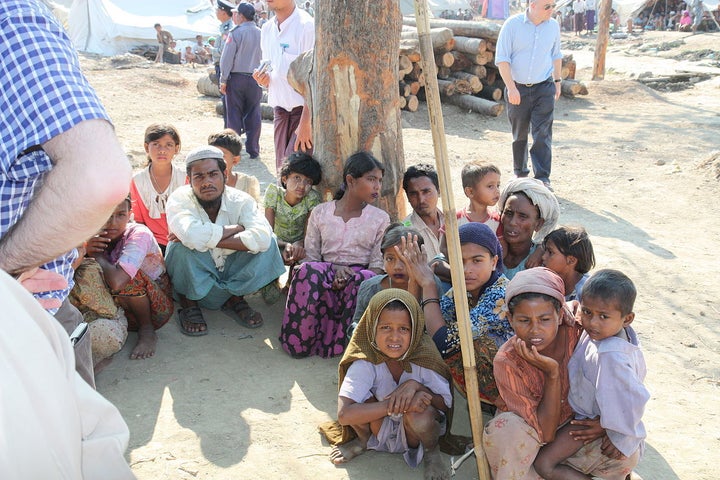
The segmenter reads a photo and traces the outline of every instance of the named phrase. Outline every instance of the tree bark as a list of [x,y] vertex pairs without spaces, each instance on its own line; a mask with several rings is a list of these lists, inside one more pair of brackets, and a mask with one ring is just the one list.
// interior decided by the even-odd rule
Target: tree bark
[[604,79],[605,71],[605,60],[607,47],[609,40],[609,23],[612,10],[612,1],[602,1],[600,4],[598,20],[598,31],[594,59],[592,80],[600,80]]
[[314,68],[311,77],[314,84],[311,90],[314,145],[314,155],[323,167],[323,179],[319,187],[324,200],[333,195],[342,182],[342,173],[345,161],[351,155],[359,151],[370,151],[385,167],[381,196],[377,206],[386,210],[392,219],[404,218],[405,198],[400,186],[404,168],[404,158],[398,90],[398,53],[400,45],[401,15],[398,2],[394,0],[317,0],[315,11],[315,36]]

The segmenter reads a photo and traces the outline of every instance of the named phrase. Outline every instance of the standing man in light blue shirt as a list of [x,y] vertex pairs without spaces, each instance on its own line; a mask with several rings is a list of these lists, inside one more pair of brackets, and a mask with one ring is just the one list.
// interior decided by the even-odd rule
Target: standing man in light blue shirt
[[529,173],[528,164],[528,132],[532,125],[533,144],[530,150],[534,176],[552,190],[550,180],[552,153],[552,129],[554,105],[561,93],[561,71],[562,55],[560,51],[560,26],[552,16],[556,6],[553,0],[530,0],[527,10],[508,19],[503,25],[498,38],[496,53],[496,63],[506,86],[507,109],[513,137],[512,147],[514,172],[517,177],[527,177]]

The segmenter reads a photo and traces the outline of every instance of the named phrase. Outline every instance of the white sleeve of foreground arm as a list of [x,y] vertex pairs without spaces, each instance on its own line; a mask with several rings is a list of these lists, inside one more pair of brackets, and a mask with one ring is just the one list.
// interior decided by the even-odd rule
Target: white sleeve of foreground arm
[[135,478],[124,457],[129,437],[128,428],[117,409],[83,380],[75,370],[75,358],[67,333],[19,283],[0,270],[0,302],[3,306],[0,316],[0,327],[13,334],[0,337],[0,373],[3,379],[3,394],[0,399],[0,421],[8,431],[13,431],[12,441],[0,454],[0,470],[5,478],[70,478],[123,480]]

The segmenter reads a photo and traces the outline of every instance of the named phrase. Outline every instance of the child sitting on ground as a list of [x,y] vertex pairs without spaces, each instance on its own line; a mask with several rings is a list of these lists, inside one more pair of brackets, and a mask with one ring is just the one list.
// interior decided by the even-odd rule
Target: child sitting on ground
[[224,160],[227,166],[226,177],[226,185],[247,192],[258,204],[260,200],[260,188],[258,179],[254,176],[234,171],[234,167],[238,165],[241,159],[242,145],[241,137],[232,129],[226,129],[218,133],[213,134],[208,137],[208,144],[215,147],[219,148],[223,153]]
[[[151,231],[144,225],[129,221],[131,200],[129,196],[119,204],[100,232],[86,242],[86,254],[95,260],[102,270],[102,278],[98,277],[98,283],[104,281],[99,287],[105,289],[109,289],[117,305],[123,308],[127,317],[127,325],[110,325],[106,322],[90,324],[90,330],[93,340],[93,358],[99,361],[110,356],[121,349],[127,334],[127,330],[138,332],[138,340],[130,355],[131,359],[145,359],[154,355],[157,341],[156,330],[165,324],[173,314],[173,303],[169,278],[166,272],[162,253]],[[112,344],[114,351],[105,351],[101,359],[96,350]]]
[[144,139],[144,149],[147,154],[148,166],[134,175],[130,187],[130,196],[132,200],[132,211],[135,222],[146,225],[152,232],[163,253],[168,243],[168,230],[165,207],[169,195],[176,189],[186,183],[186,172],[172,163],[174,158],[181,149],[181,141],[178,132],[172,125],[164,124],[152,124],[146,128]]
[[424,319],[420,306],[414,296],[405,290],[391,288],[381,291],[373,297],[354,334],[339,366],[338,421],[346,429],[351,427],[358,438],[334,447],[331,453],[331,461],[336,464],[344,463],[370,449],[392,453],[402,453],[407,464],[415,468],[422,460],[425,467],[424,479],[442,478],[446,475],[437,441],[446,429],[446,414],[452,405],[448,370],[431,340],[424,332]]
[[[589,434],[588,422],[573,421],[558,430],[554,441],[541,449],[534,463],[537,473],[546,479],[562,479],[585,478],[590,474],[608,480],[624,480],[637,464],[644,448],[645,429],[641,419],[650,394],[643,384],[646,367],[636,334],[630,325],[634,319],[633,306],[636,296],[635,286],[627,276],[616,270],[605,269],[597,272],[586,282],[580,308],[580,320],[584,330],[568,365],[570,388],[568,399],[577,419],[593,419],[599,416],[599,423],[604,431],[600,436]],[[582,462],[576,460],[565,462],[579,451]]]
[[589,276],[588,272],[594,267],[595,263],[593,248],[586,230],[582,227],[560,227],[547,235],[543,241],[543,247],[542,264],[559,275],[563,280],[565,287],[565,301],[580,300],[583,286]]
[[345,163],[342,183],[335,195],[335,201],[322,203],[313,209],[308,220],[305,241],[306,257],[297,269],[289,285],[287,301],[280,332],[280,344],[287,353],[296,358],[318,355],[325,358],[341,354],[347,342],[346,329],[350,324],[355,308],[359,286],[365,280],[382,272],[381,238],[390,221],[387,212],[372,205],[380,196],[384,166],[369,152],[359,152],[350,156]]
[[277,238],[278,243],[285,265],[291,266],[291,276],[293,266],[305,257],[304,240],[307,221],[312,209],[321,203],[321,195],[311,187],[321,182],[321,166],[312,156],[301,152],[297,152],[290,155],[280,168],[280,180],[281,186],[271,183],[266,190],[264,199],[265,215]]
[[495,208],[500,196],[500,170],[494,165],[474,161],[466,164],[461,171],[461,176],[464,192],[470,201],[469,206],[457,211],[458,226],[471,222],[484,223],[500,236],[502,232],[498,232],[500,225],[500,215]]

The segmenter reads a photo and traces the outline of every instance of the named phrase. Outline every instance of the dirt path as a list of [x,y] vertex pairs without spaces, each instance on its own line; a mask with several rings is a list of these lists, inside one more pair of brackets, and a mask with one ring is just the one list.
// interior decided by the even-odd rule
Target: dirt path
[[[577,45],[578,77],[586,82],[591,94],[573,100],[561,99],[555,113],[553,184],[562,207],[561,224],[583,224],[591,234],[599,267],[613,267],[625,271],[639,286],[635,326],[642,340],[649,371],[647,380],[652,396],[645,416],[648,438],[646,455],[637,471],[647,480],[716,479],[715,453],[720,449],[720,420],[717,399],[720,389],[720,288],[717,278],[720,224],[716,207],[720,186],[720,157],[703,165],[720,146],[720,76],[678,93],[657,93],[629,79],[643,72],[669,73],[677,69],[697,68],[720,73],[719,35],[688,37],[670,32],[611,43],[606,81],[589,82],[592,57],[589,40]],[[277,347],[282,306],[265,306],[258,297],[250,302],[264,314],[266,324],[258,330],[246,331],[219,312],[208,313],[210,335],[198,338],[184,337],[173,322],[159,331],[159,353],[149,361],[129,361],[127,347],[98,378],[98,388],[120,408],[131,429],[130,461],[139,479],[241,479],[300,478],[331,479],[419,478],[420,472],[408,469],[400,457],[374,453],[362,456],[340,469],[327,460],[329,449],[316,432],[317,424],[335,415],[337,360],[292,360]],[[214,101],[198,96],[195,86],[200,70],[148,64],[116,69],[105,59],[83,58],[83,65],[114,120],[120,139],[138,164],[143,161],[142,139],[145,126],[156,121],[172,122],[180,131],[185,153],[222,127],[214,112]],[[510,136],[506,117],[488,118],[445,107],[445,124],[454,179],[456,207],[464,204],[458,173],[464,162],[478,158],[497,163],[505,181],[511,176]],[[426,109],[403,115],[406,164],[434,160]],[[267,146],[258,162],[243,161],[239,168],[257,175],[264,187],[272,179],[272,125],[264,122],[261,144]],[[715,48],[715,58],[687,63],[669,57]],[[478,478],[472,459],[459,469],[456,479]],[[684,44],[655,54],[652,45],[684,38]],[[458,414],[457,425],[466,423],[466,414]],[[641,57],[637,50],[648,47]]]

